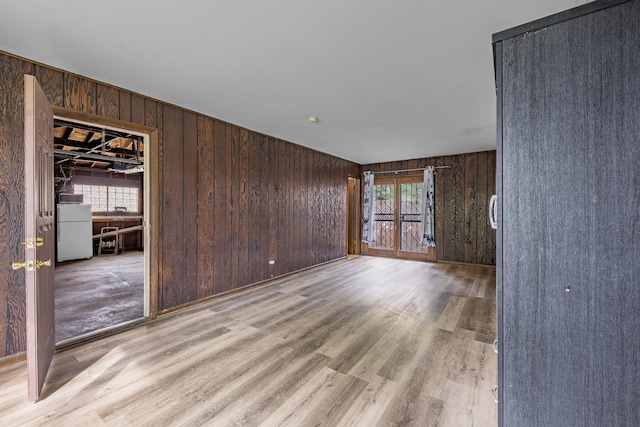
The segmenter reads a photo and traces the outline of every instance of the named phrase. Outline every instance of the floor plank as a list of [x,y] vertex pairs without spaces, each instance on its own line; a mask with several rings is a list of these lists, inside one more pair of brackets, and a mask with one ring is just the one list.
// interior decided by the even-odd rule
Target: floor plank
[[44,390],[45,399],[30,405],[26,400],[26,363],[22,362],[0,368],[0,425],[97,425],[146,426],[193,425],[232,426],[496,426],[496,408],[490,391],[496,380],[496,356],[490,343],[495,332],[495,269],[484,267],[428,263],[369,257],[356,257],[295,274],[256,288],[163,317],[130,330],[55,354]]

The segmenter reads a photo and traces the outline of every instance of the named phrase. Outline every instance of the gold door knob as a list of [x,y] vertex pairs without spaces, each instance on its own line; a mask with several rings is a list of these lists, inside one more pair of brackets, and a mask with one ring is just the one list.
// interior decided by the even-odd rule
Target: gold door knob
[[17,270],[23,268],[25,268],[26,264],[26,262],[13,262],[11,265],[13,270]]
[[[13,262],[12,264],[12,268],[13,270],[17,270],[23,268],[24,268],[28,271],[33,271],[35,268],[35,263],[32,261],[26,261],[24,262]],[[49,263],[50,265],[50,260]]]

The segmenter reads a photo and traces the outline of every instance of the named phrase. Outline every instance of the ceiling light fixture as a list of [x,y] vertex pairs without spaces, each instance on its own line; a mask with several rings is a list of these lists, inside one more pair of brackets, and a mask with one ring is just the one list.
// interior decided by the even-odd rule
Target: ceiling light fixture
[[317,123],[319,120],[317,116],[308,116],[308,121],[312,123]]

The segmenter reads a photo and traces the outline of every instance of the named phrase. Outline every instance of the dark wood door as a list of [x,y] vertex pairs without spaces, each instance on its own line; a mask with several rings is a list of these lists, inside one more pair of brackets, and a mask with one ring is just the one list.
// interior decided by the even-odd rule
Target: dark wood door
[[53,114],[47,99],[35,78],[25,74],[25,235],[26,287],[27,349],[28,383],[28,399],[34,401],[39,399],[55,347],[54,296],[54,243],[53,150]]
[[501,426],[640,426],[640,338],[640,130],[640,63],[637,50],[640,42],[640,2],[632,1],[590,13],[536,30],[528,28],[525,34],[507,38],[496,49],[499,66],[499,130],[498,157],[503,167],[497,183],[501,210],[498,252],[499,357]]
[[347,237],[348,241],[347,246],[349,255],[360,255],[360,216],[359,212],[360,198],[360,179],[350,177],[348,180],[348,187],[347,214],[348,218],[347,233]]

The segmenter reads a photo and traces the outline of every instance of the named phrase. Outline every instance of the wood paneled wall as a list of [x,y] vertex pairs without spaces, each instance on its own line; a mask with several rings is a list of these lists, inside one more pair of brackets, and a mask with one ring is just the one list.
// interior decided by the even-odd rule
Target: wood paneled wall
[[[475,153],[363,165],[360,170],[378,172],[422,168],[429,165],[436,166],[450,166],[450,169],[437,169],[435,176],[435,214],[436,250],[437,260],[490,265],[495,265],[496,253],[496,240],[495,231],[491,229],[488,218],[488,208],[491,195],[495,193],[496,151],[485,151]],[[395,176],[406,176],[417,172],[403,172]]]
[[[359,174],[359,168],[356,164],[149,98],[0,52],[0,266],[0,321],[0,358],[25,350],[25,303],[24,272],[9,270],[10,262],[22,259],[23,213],[23,76],[26,72],[37,77],[52,104],[78,111],[153,127],[159,130],[160,203],[159,310],[166,310],[203,298],[345,256],[346,252],[346,212],[348,176]],[[277,262],[268,265],[269,258]]]

